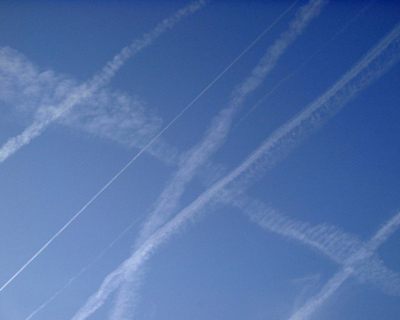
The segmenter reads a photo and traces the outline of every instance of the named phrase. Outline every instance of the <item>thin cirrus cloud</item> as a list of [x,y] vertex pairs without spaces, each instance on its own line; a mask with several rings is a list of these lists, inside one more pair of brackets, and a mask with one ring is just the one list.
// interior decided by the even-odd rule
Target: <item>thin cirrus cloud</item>
[[[217,182],[150,237],[127,259],[116,269],[106,277],[97,292],[93,294],[73,318],[75,320],[85,319],[102,306],[110,294],[114,291],[125,281],[138,281],[138,273],[146,262],[158,248],[166,242],[207,209],[212,209],[212,201],[223,198],[231,199],[240,194],[263,173],[285,157],[305,138],[323,126],[328,119],[333,116],[362,90],[392,67],[399,60],[399,44],[400,26],[397,26],[373,48],[353,67],[344,75],[329,89],[300,113],[278,129],[255,151],[239,166],[229,174]],[[347,276],[341,274],[331,282],[336,284]],[[385,239],[385,232],[381,239]],[[335,291],[333,285],[331,291]]]
[[35,114],[35,118],[32,124],[25,129],[22,133],[9,139],[0,149],[0,163],[4,162],[5,160],[33,139],[39,136],[46,128],[50,124],[64,116],[75,106],[92,97],[94,93],[104,86],[113,78],[115,74],[124,64],[128,59],[150,45],[160,36],[175,25],[182,19],[197,11],[206,5],[206,1],[200,0],[191,3],[179,10],[173,15],[163,21],[151,31],[143,36],[142,39],[135,40],[130,45],[125,47],[95,75],[88,81],[68,91],[68,95],[58,105],[41,105]]

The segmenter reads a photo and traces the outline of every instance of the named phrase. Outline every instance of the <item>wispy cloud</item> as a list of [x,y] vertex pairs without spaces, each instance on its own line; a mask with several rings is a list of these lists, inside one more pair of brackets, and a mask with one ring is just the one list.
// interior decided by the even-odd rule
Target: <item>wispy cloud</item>
[[238,167],[206,191],[151,236],[126,260],[116,269],[108,275],[96,293],[90,297],[86,304],[80,309],[73,319],[77,320],[85,319],[101,307],[109,295],[123,282],[137,278],[135,274],[157,249],[186,226],[189,221],[194,221],[200,213],[211,207],[217,196],[229,199],[243,192],[249,184],[253,182],[266,170],[270,168],[279,160],[285,157],[304,138],[321,127],[326,120],[335,114],[349,101],[374,80],[380,76],[398,61],[398,48],[399,26],[396,26],[394,30],[381,41],[361,60],[325,93],[303,111],[276,131],[254,152]]
[[70,90],[66,98],[57,105],[42,105],[36,113],[34,122],[29,126],[19,135],[9,139],[0,149],[0,163],[4,161],[22,147],[38,136],[45,130],[47,126],[68,113],[73,107],[89,98],[112,79],[117,71],[124,65],[125,61],[153,43],[157,38],[175,25],[183,18],[190,15],[204,6],[207,1],[200,0],[191,3],[163,21],[150,32],[144,35],[142,39],[136,40],[131,44],[123,49],[96,74],[88,81]]
[[[4,161],[9,156],[42,132],[48,124],[61,117],[75,105],[89,97],[98,89],[109,81],[115,73],[123,64],[127,59],[145,47],[149,45],[159,36],[168,29],[172,27],[184,17],[202,8],[207,3],[204,1],[198,1],[192,3],[180,10],[171,17],[166,19],[149,33],[144,35],[143,39],[134,42],[130,46],[126,47],[118,54],[105,66],[101,72],[94,76],[92,80],[80,86],[77,90],[73,90],[62,104],[57,108],[52,107],[43,109],[40,107],[38,119],[20,135],[9,140],[6,144],[0,151],[0,162]],[[102,188],[57,232],[10,278],[0,288],[0,293],[22,272],[66,229],[116,180],[135,160],[148,149],[173,122],[177,120],[182,112],[176,117],[149,142]]]
[[[335,293],[338,288],[351,276],[357,273],[357,269],[364,264],[364,262],[374,255],[376,250],[399,228],[400,224],[400,212],[394,216],[378,230],[376,234],[372,237],[365,247],[360,250],[350,257],[342,269],[333,276],[323,287],[320,292],[294,313],[290,318],[290,320],[304,320],[309,319],[322,304]],[[369,264],[366,271],[370,273],[376,271],[373,269],[368,271]],[[399,285],[399,281],[397,281],[397,285]],[[379,276],[378,272],[377,276]]]

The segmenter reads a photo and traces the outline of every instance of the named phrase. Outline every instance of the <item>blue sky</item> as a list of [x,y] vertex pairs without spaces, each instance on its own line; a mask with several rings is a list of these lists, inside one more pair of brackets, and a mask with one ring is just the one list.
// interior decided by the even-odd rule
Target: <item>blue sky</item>
[[398,319],[400,312],[400,231],[399,122],[400,3],[396,1],[309,1],[213,1],[207,2],[51,1],[28,2],[4,1],[0,2],[0,212],[2,219],[0,234],[0,319],[14,320],[25,319],[148,319]]

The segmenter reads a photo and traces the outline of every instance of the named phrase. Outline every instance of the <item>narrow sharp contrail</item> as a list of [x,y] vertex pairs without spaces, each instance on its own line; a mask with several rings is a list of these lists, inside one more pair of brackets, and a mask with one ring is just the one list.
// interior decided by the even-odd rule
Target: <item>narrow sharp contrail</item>
[[66,289],[71,285],[85,273],[98,261],[104,256],[107,251],[108,251],[119,241],[136,225],[139,220],[144,217],[140,217],[136,219],[128,226],[105,248],[87,265],[80,270],[76,275],[69,279],[67,283],[60,289],[55,293],[46,301],[29,314],[25,320],[29,320],[35,317],[36,314],[38,313],[61,294]]
[[362,264],[362,262],[372,256],[379,247],[381,245],[399,228],[400,224],[400,212],[399,212],[380,228],[367,244],[366,248],[363,248],[352,256],[343,268],[332,277],[321,290],[321,291],[291,316],[289,320],[307,320],[327,299],[331,297],[342,284],[351,276],[355,273],[359,263]]
[[205,6],[206,0],[198,0],[177,11],[174,15],[164,20],[150,32],[145,34],[141,39],[133,41],[130,45],[124,48],[110,61],[105,65],[101,71],[94,75],[92,79],[84,83],[77,88],[58,106],[43,106],[37,112],[35,121],[20,134],[8,140],[0,149],[0,163],[4,162],[5,160],[33,139],[39,136],[46,128],[50,124],[58,119],[72,109],[76,105],[94,94],[97,90],[105,85],[113,78],[115,74],[124,64],[129,58],[137,54],[138,52],[152,44],[158,37],[177,24],[180,20]]
[[[40,121],[36,122],[29,127],[20,135],[9,140],[0,150],[0,163],[2,162],[24,145],[28,143],[37,136],[53,121],[60,117],[77,103],[86,98],[112,78],[117,70],[122,67],[123,63],[130,57],[134,55],[142,49],[149,45],[159,36],[177,23],[184,17],[200,9],[205,6],[206,1],[201,0],[193,2],[181,9],[171,17],[166,19],[149,33],[145,34],[142,40],[134,41],[131,45],[126,47],[107,64],[100,73],[94,76],[92,80],[80,86],[78,90],[80,93],[74,92],[64,101],[58,109],[54,108],[47,110],[46,114],[39,117]],[[188,107],[187,107],[173,119],[173,120],[144,147],[101,189],[52,237],[4,284],[0,288],[0,293],[31,263],[76,219],[85,211],[88,206],[94,201],[142,154],[179,118]]]
[[[223,135],[220,128],[225,125],[218,125],[210,129],[208,134],[204,139],[202,143],[191,150],[189,155],[184,163],[178,170],[160,195],[152,211],[148,220],[144,226],[137,241],[139,244],[151,234],[156,229],[165,222],[165,220],[176,206],[185,186],[193,177],[196,171],[211,155],[216,149],[217,141],[223,139]],[[41,249],[24,267],[26,267],[57,237],[92,203],[115,179],[125,171],[130,164],[134,161],[157,139],[197,101],[257,43],[274,26],[294,7],[299,0],[296,0],[254,40],[215,78],[152,140],[149,144],[142,149],[140,153],[133,158],[114,178],[91,199],[88,204],[84,207]],[[223,111],[218,120],[228,126],[233,114],[231,111],[230,117],[225,117],[221,116],[228,111]],[[31,318],[53,300],[54,296],[31,314],[27,320]],[[55,295],[56,297],[71,281]],[[225,109],[229,110],[232,106]]]
[[[295,37],[291,37],[283,46],[281,42],[282,35],[268,50],[246,79],[239,85],[235,89],[231,94],[232,97],[227,104],[211,122],[211,126],[207,130],[203,140],[188,151],[180,162],[179,168],[171,180],[156,201],[155,208],[151,213],[139,236],[138,244],[142,242],[163,224],[169,217],[175,208],[177,202],[184,191],[184,187],[190,182],[200,166],[204,165],[207,160],[214,154],[223,143],[230,131],[232,121],[236,113],[242,108],[247,96],[258,88],[262,81],[277,63],[279,57],[283,55],[289,44],[295,40]],[[194,102],[203,94],[219,79],[264,36],[295,6],[298,0],[296,0],[277,18],[243,51],[199,94],[193,101]],[[310,20],[306,20],[301,26],[302,30],[307,25]],[[237,88],[243,88],[239,91]],[[270,54],[274,51],[274,55]]]
[[400,26],[398,25],[385,37],[362,59],[333,85],[329,90],[308,106],[298,115],[277,130],[254,152],[238,167],[202,194],[144,242],[142,246],[137,250],[116,269],[107,276],[96,293],[92,295],[86,303],[73,318],[73,320],[84,320],[102,306],[107,298],[122,282],[135,279],[136,273],[158,248],[181,230],[188,222],[192,221],[212,203],[216,196],[222,194],[227,197],[233,197],[238,192],[243,192],[246,187],[258,177],[260,172],[270,168],[279,160],[283,158],[298,145],[298,141],[322,126],[325,121],[336,113],[359,92],[389,69],[398,61],[400,48],[399,42]]
[[[276,21],[266,29],[247,47],[213,80],[176,116],[146,145],[100,190],[47,242],[0,288],[0,292],[3,290],[41,254],[63,231],[68,228],[70,224],[74,222],[107,188],[138,158],[162,135],[196,102],[227,72],[265,35],[278,21]],[[154,34],[159,35],[163,29],[172,27],[171,22],[175,23],[180,19],[183,13],[187,14],[195,11],[205,5],[206,1],[198,1],[182,9],[171,18],[167,19],[154,29],[159,31]],[[116,68],[106,67],[104,73],[111,74],[117,70],[121,65],[122,58],[115,59],[114,57]],[[299,1],[297,0],[277,19],[280,19]],[[129,47],[125,47],[119,55],[127,59],[127,53],[123,54]],[[104,81],[105,76],[95,76],[94,79],[104,79],[98,82]],[[145,36],[145,38],[152,38],[149,36]],[[112,62],[111,66],[115,64]]]
[[[248,95],[255,91],[270,72],[276,65],[280,58],[294,41],[298,38],[313,18],[317,16],[324,2],[320,1],[312,1],[307,5],[301,7],[295,19],[290,25],[289,29],[281,34],[275,42],[271,45],[247,78],[241,84],[237,85],[231,94],[228,103],[211,122],[211,126],[207,130],[203,140],[186,153],[182,160],[178,170],[174,175],[157,200],[139,236],[135,249],[139,248],[141,244],[168,220],[175,211],[186,186],[193,178],[200,167],[216,152],[226,139],[230,131],[233,118],[243,106]],[[132,307],[128,293],[132,291],[131,284],[127,281],[122,284],[118,293],[114,308],[111,314],[111,319],[128,318],[128,309]],[[275,25],[282,19],[297,2],[296,0],[256,38],[242,53],[239,58],[245,53]]]

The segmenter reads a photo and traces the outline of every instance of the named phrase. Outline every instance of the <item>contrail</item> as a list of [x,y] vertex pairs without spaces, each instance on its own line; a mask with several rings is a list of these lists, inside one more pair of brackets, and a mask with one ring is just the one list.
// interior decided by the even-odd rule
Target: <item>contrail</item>
[[[319,224],[315,225],[289,218],[277,210],[245,195],[240,195],[228,201],[221,199],[222,203],[231,205],[237,208],[249,216],[250,220],[256,223],[263,228],[287,238],[296,240],[303,244],[318,250],[325,255],[340,265],[344,266],[349,264],[349,261],[358,253],[362,251],[374,253],[375,249],[371,248],[371,243],[366,243],[362,241],[354,235],[346,233],[340,229],[334,226],[326,224]],[[355,275],[360,282],[369,282],[378,287],[384,292],[390,295],[400,295],[400,278],[399,274],[389,270],[384,266],[376,256],[369,256],[363,263],[363,267],[358,268]],[[393,232],[397,227],[394,222],[387,225],[384,234],[387,237],[390,233],[389,226]],[[378,233],[376,238],[383,238]]]
[[136,219],[127,227],[104,249],[87,265],[80,270],[76,275],[69,279],[67,283],[45,302],[33,311],[28,316],[25,320],[30,320],[50,303],[55,299],[66,289],[80,277],[85,273],[98,261],[103,257],[105,253],[109,250],[127,234],[127,232],[131,230],[143,216]]
[[399,212],[387,222],[384,226],[379,229],[375,235],[371,238],[366,247],[354,254],[340,271],[333,276],[322,289],[319,293],[291,316],[289,320],[304,320],[309,319],[312,314],[331,296],[332,296],[339,287],[351,276],[356,273],[358,265],[373,255],[380,245],[384,243],[400,226],[400,212]]
[[186,226],[188,222],[193,221],[206,209],[207,205],[212,205],[217,195],[225,197],[234,197],[237,193],[241,193],[250,183],[258,178],[261,172],[271,168],[277,161],[282,159],[298,144],[298,140],[305,137],[305,133],[309,134],[322,126],[325,120],[336,113],[360,91],[392,67],[399,58],[398,54],[400,50],[399,42],[400,26],[398,25],[371,50],[349,71],[336,82],[329,90],[308,106],[299,114],[276,131],[254,152],[238,167],[207,190],[166,224],[145,241],[141,247],[137,250],[116,269],[107,276],[96,293],[92,295],[83,307],[78,311],[72,320],[80,320],[85,319],[101,307],[109,295],[123,282],[135,280],[135,274],[157,249]]
[[57,232],[42,248],[23,265],[0,289],[0,293],[5,288],[31,263],[66,229],[76,219],[106,190],[128,167],[152,145],[155,141],[179,119],[187,110],[209,90],[219,79],[241,59],[271,28],[296,4],[298,0],[296,0],[283,14],[266,29],[247,47],[208,85],[174,118],[145,146],[141,150],[101,189]]
[[293,71],[291,72],[283,78],[273,87],[261,98],[240,118],[236,125],[237,126],[242,122],[262,104],[270,96],[279,88],[286,82],[295,75],[306,66],[320,53],[329,46],[331,45],[331,43],[362,15],[366,11],[367,11],[376,0],[371,0],[354,16],[338,31],[322,46],[317,50],[303,62]]
[[[126,47],[107,64],[99,74],[95,75],[91,81],[80,86],[78,90],[79,94],[75,92],[70,95],[58,109],[52,108],[41,114],[40,120],[29,127],[20,135],[9,140],[6,144],[0,151],[0,163],[32,139],[40,134],[45,128],[49,124],[63,115],[77,103],[86,98],[112,78],[115,73],[123,64],[128,58],[134,55],[139,51],[149,45],[164,32],[171,28],[184,17],[200,9],[205,6],[206,1],[200,0],[191,3],[176,13],[171,17],[166,19],[149,33],[144,35],[143,39],[135,41],[129,46]],[[101,189],[46,243],[0,288],[0,293],[63,232],[68,226],[83,213],[90,204],[94,201],[143,153],[179,118],[188,107],[181,112],[175,118],[146,145]]]
[[[231,94],[231,98],[227,104],[212,121],[202,141],[189,150],[182,158],[180,162],[179,168],[158,199],[149,217],[140,234],[138,242],[139,244],[156,230],[164,223],[175,208],[177,202],[184,191],[185,186],[189,183],[195,174],[199,167],[203,165],[217,150],[223,143],[230,131],[232,120],[236,113],[242,108],[247,96],[258,88],[262,81],[277,63],[279,57],[283,55],[289,44],[296,39],[294,36],[289,38],[283,45],[281,39],[287,36],[285,31],[272,46],[268,48],[264,56],[252,71],[250,76],[245,79],[242,83],[235,88]],[[220,78],[269,31],[295,6],[298,0],[296,0],[277,18],[236,58],[232,62],[228,67],[203,90],[202,94],[207,90]],[[306,20],[301,26],[297,27],[296,31],[291,31],[291,34],[299,35],[298,29],[304,29],[310,20]]]
[[151,45],[155,40],[169,29],[176,25],[181,19],[193,13],[206,5],[206,0],[198,0],[177,11],[174,15],[164,20],[150,32],[145,34],[142,39],[136,40],[130,45],[125,47],[110,61],[103,67],[101,71],[94,75],[92,79],[81,85],[77,88],[58,106],[44,106],[38,110],[35,121],[20,134],[8,140],[0,149],[0,163],[4,162],[6,159],[32,140],[40,135],[46,128],[50,124],[64,115],[76,105],[94,94],[95,91],[104,86],[113,78],[115,74],[124,64],[129,58],[135,55],[143,49]]
[[[152,211],[140,234],[135,246],[136,250],[152,234],[167,221],[177,208],[178,202],[185,190],[185,186],[192,180],[198,170],[218,149],[223,143],[230,132],[232,121],[236,113],[242,108],[247,96],[258,88],[264,79],[277,63],[279,59],[285,52],[291,43],[293,43],[313,18],[317,16],[324,1],[311,1],[310,4],[300,8],[299,13],[291,24],[289,30],[282,33],[274,43],[267,49],[265,54],[249,75],[240,85],[236,86],[226,107],[220,111],[218,115],[212,121],[211,127],[206,131],[206,135],[201,142],[190,150],[186,154],[180,162],[179,168],[161,194],[156,202]],[[128,294],[131,290],[129,282],[124,282],[119,292],[115,303],[115,307],[111,316],[112,319],[118,319],[126,317],[127,310],[131,305]],[[297,2],[297,0],[264,30],[243,52],[240,57],[245,53],[275,25],[282,19]]]

